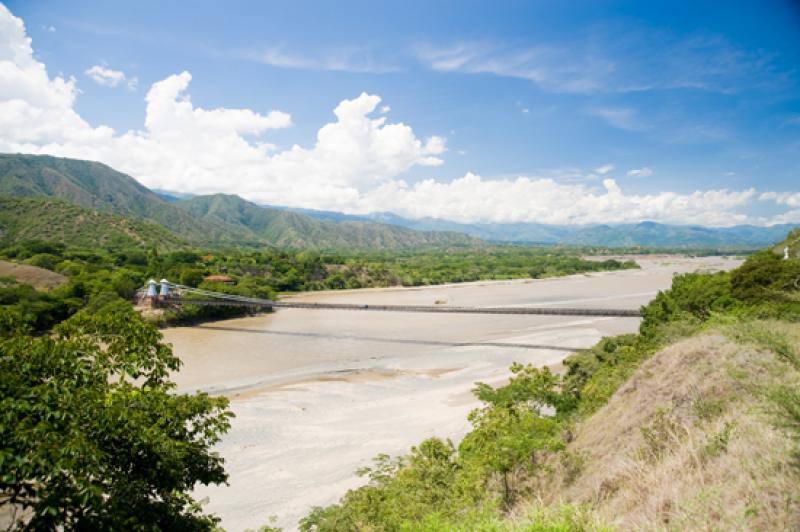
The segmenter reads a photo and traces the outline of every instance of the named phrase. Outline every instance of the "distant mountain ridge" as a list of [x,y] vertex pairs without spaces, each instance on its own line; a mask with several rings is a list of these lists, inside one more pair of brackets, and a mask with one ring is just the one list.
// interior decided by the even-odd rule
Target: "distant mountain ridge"
[[194,245],[240,245],[292,247],[394,249],[402,248],[478,245],[481,241],[598,246],[598,247],[743,248],[765,247],[780,241],[795,225],[787,224],[764,227],[745,225],[723,228],[663,224],[647,221],[635,224],[570,226],[533,223],[461,223],[432,218],[410,219],[389,212],[355,215],[327,211],[271,206],[260,206],[236,196],[221,194],[195,196],[169,191],[152,191],[129,176],[100,163],[47,156],[10,154],[0,154],[0,196],[23,198],[57,198],[104,213],[136,218],[161,225],[176,235],[175,241],[184,241]]
[[516,243],[558,244],[609,247],[661,247],[681,249],[689,249],[705,247],[730,248],[758,248],[768,246],[782,240],[788,232],[800,224],[780,224],[767,227],[744,225],[719,228],[694,225],[676,225],[645,221],[634,224],[552,225],[533,223],[479,223],[469,224],[431,218],[410,219],[388,212],[374,213],[366,215],[350,215],[320,211],[285,208],[322,219],[359,220],[368,220],[425,231],[446,231],[461,232],[486,241]]
[[477,245],[481,242],[462,233],[422,232],[407,228],[368,221],[344,222],[321,220],[285,210],[260,207],[239,197],[222,194],[181,198],[179,194],[157,193],[140,184],[133,178],[101,163],[42,155],[0,154],[0,197],[41,199],[56,198],[94,211],[151,222],[174,234],[171,242],[185,241],[195,245],[239,245],[293,247],[391,249],[421,247],[442,247]]

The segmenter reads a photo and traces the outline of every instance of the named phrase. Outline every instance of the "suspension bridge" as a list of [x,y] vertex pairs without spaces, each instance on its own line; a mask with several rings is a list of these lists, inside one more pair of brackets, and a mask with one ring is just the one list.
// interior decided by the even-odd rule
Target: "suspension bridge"
[[640,309],[553,307],[485,307],[430,305],[382,305],[347,303],[317,303],[261,299],[199,289],[178,284],[163,279],[159,282],[151,280],[137,292],[136,299],[137,304],[153,308],[160,308],[184,305],[204,305],[246,307],[256,310],[272,310],[280,308],[288,308],[318,310],[404,312],[450,314],[536,315],[590,316],[599,317],[641,317]]

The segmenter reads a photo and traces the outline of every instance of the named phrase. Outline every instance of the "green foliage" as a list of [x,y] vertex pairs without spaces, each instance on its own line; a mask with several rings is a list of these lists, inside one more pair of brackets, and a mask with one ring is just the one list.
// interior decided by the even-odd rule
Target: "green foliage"
[[470,413],[472,428],[457,449],[450,443],[434,438],[426,440],[407,455],[394,459],[384,455],[377,456],[374,467],[362,469],[359,473],[368,477],[368,485],[348,492],[340,503],[323,508],[316,508],[300,522],[300,529],[306,531],[356,530],[427,530],[435,524],[446,522],[457,523],[470,514],[486,515],[499,504],[508,509],[525,490],[523,480],[545,466],[544,456],[563,449],[563,426],[554,408],[564,403],[558,390],[560,379],[551,372],[531,366],[514,365],[513,375],[508,384],[495,390],[479,382],[474,392],[486,405]]
[[517,406],[509,408],[496,408],[490,407],[472,412],[469,417],[474,429],[466,435],[459,447],[459,451],[467,463],[482,470],[486,483],[498,478],[502,487],[502,504],[509,509],[517,499],[521,491],[519,479],[524,470],[531,471],[539,465],[537,458],[539,453],[561,450],[565,444],[560,437],[560,424],[554,419],[538,415],[528,407]]
[[612,527],[603,525],[594,518],[589,507],[565,504],[546,506],[534,506],[515,519],[508,519],[489,510],[473,511],[455,518],[446,518],[438,514],[427,515],[421,522],[409,523],[400,530],[404,532],[437,532],[441,531],[456,532],[560,532],[611,531]]
[[512,376],[508,384],[497,389],[484,383],[477,383],[473,392],[477,398],[493,407],[509,409],[516,408],[523,406],[537,415],[541,415],[544,408],[561,406],[562,396],[559,392],[560,378],[548,368],[538,368],[534,366],[515,363],[510,368]]
[[622,336],[604,338],[590,350],[570,356],[564,361],[567,371],[563,384],[563,393],[582,415],[590,414],[605,404],[611,396],[629,377],[643,360],[654,352],[654,347],[639,335],[620,335]]
[[[159,225],[136,218],[128,218],[100,212],[55,199],[13,198],[0,197],[0,245],[11,245],[28,240],[42,240],[76,246],[99,247],[130,247],[156,245],[163,248],[174,248],[186,245],[185,241],[164,227]],[[29,258],[30,264],[50,269],[54,266],[52,252],[43,251]]]
[[397,530],[434,512],[442,512],[450,517],[478,504],[478,493],[463,481],[464,471],[452,443],[433,438],[424,441],[406,456],[395,459],[383,454],[375,458],[373,467],[357,471],[361,475],[369,478],[368,484],[358,489],[349,491],[339,504],[314,508],[309,515],[300,521],[300,529],[304,531],[330,531],[368,529]]
[[[793,298],[787,297],[792,293],[800,290],[800,259],[784,260],[776,254],[766,250],[753,255],[739,268],[732,275],[732,296],[748,304],[753,305],[764,303],[791,303]],[[791,305],[795,311],[800,310],[800,305]]]
[[16,312],[0,311],[0,503],[19,510],[17,526],[29,529],[211,530],[218,520],[202,512],[190,493],[196,483],[223,483],[226,479],[221,458],[209,450],[230,426],[226,399],[197,395],[176,394],[168,375],[181,365],[154,327],[143,322],[127,303],[108,304],[105,312],[93,315],[83,311],[58,326],[51,335],[32,337]]
[[[552,275],[609,268],[636,267],[631,263],[586,261],[572,252],[552,252],[539,249],[511,247],[454,251],[446,256],[430,251],[398,252],[336,253],[325,254],[311,250],[301,252],[269,250],[201,250],[183,249],[158,252],[158,246],[146,248],[128,243],[117,246],[75,247],[35,240],[24,240],[0,249],[0,258],[34,262],[67,276],[70,287],[39,294],[30,288],[17,288],[0,295],[0,306],[19,306],[37,330],[42,332],[70,315],[96,295],[109,293],[129,301],[148,278],[164,278],[187,285],[244,296],[273,299],[277,292],[390,286],[403,283],[415,285],[485,279],[503,279],[527,276],[530,265],[540,265]],[[186,305],[165,315],[163,323],[187,323],[240,316],[250,311],[244,308]],[[236,280],[234,285],[204,282],[205,276],[223,272]]]

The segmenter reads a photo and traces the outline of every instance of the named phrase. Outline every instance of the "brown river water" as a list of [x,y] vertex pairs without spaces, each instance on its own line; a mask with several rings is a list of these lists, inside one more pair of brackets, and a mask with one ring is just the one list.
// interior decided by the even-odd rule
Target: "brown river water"
[[[312,506],[329,504],[363,481],[352,473],[380,453],[399,454],[428,436],[458,439],[470,428],[465,415],[478,404],[469,393],[476,381],[499,383],[508,377],[511,362],[556,366],[576,348],[590,347],[603,336],[637,331],[639,318],[563,316],[439,314],[291,309],[278,309],[275,313],[164,330],[165,337],[185,364],[174,377],[182,391],[201,390],[229,397],[236,416],[232,428],[216,449],[225,457],[230,486],[199,487],[195,495],[207,501],[205,507],[219,515],[226,530],[243,530],[273,523],[291,531]],[[673,273],[730,269],[741,262],[732,258],[636,257],[642,269],[571,276],[563,278],[470,283],[417,288],[364,289],[300,294],[291,299],[318,302],[422,305],[638,308],[670,285]]]

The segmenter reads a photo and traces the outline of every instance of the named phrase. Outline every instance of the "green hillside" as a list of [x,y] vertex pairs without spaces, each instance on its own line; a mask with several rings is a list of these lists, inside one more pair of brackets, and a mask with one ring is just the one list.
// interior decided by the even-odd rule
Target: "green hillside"
[[261,207],[234,195],[217,194],[190,198],[174,203],[199,220],[220,220],[231,225],[245,228],[253,238],[261,239],[279,247],[354,248],[395,249],[440,246],[461,246],[479,244],[478,240],[459,233],[415,231],[400,227],[368,222],[344,221],[340,222],[320,220],[294,212]]
[[0,154],[0,196],[34,198],[58,198],[101,212],[137,218],[160,224],[194,245],[227,245],[295,247],[392,249],[441,246],[446,247],[478,244],[478,240],[459,233],[414,231],[410,229],[369,222],[336,222],[315,219],[301,214],[261,207],[235,196],[217,195],[197,197],[173,203],[168,202],[132,178],[101,163],[39,155]]
[[24,240],[39,240],[62,243],[82,247],[149,247],[156,246],[162,249],[174,249],[187,245],[187,242],[163,227],[146,221],[103,213],[60,200],[53,199],[0,197],[0,245],[5,245]]
[[160,224],[194,243],[202,243],[218,241],[235,241],[243,239],[243,235],[237,233],[237,228],[227,227],[223,223],[213,220],[201,223],[161,198],[128,175],[118,172],[101,163],[56,157],[10,154],[0,154],[0,196],[25,197],[46,197],[59,198],[84,207],[112,214],[142,218]]

